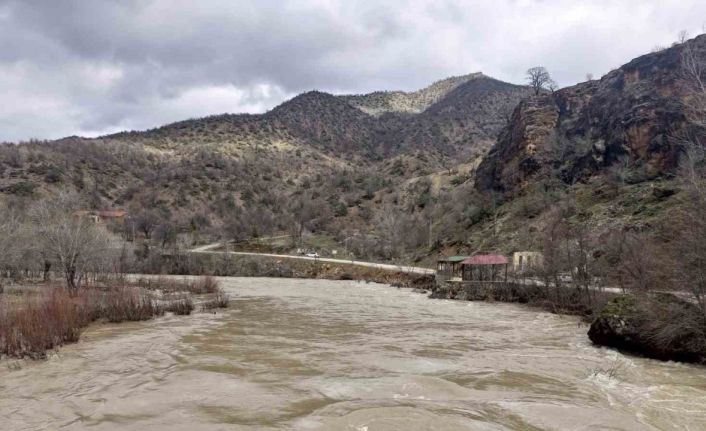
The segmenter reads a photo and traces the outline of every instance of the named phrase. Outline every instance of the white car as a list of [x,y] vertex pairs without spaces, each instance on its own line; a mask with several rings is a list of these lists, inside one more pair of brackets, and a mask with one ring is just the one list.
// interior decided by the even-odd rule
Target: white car
[[306,253],[306,257],[314,258],[318,258],[320,257],[318,253]]

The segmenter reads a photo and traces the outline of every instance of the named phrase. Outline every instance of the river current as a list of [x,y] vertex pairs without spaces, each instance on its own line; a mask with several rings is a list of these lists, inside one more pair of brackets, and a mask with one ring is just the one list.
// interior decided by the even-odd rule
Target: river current
[[92,325],[79,343],[62,348],[46,362],[0,362],[0,430],[348,430],[352,431],[405,430],[706,430],[706,368],[634,357],[592,346],[586,335],[587,327],[572,317],[554,315],[511,304],[432,300],[408,290],[364,282],[251,278],[221,278],[221,285],[233,298],[230,309],[212,314],[199,312],[187,317],[168,316],[148,322]]

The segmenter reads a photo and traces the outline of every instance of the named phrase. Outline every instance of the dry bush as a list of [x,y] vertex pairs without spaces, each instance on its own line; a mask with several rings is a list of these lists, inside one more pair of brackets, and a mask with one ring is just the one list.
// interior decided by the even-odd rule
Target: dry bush
[[188,292],[194,294],[199,294],[216,293],[218,289],[218,282],[213,276],[205,276],[195,279],[179,279],[168,277],[163,277],[140,279],[132,284],[150,290],[158,290],[165,293]]
[[217,280],[211,276],[204,276],[206,277],[201,277],[196,280],[189,285],[188,291],[192,293],[197,294],[216,293],[219,289]]
[[654,297],[641,296],[639,308],[644,311],[644,316],[639,323],[640,329],[646,339],[659,351],[706,351],[706,329],[703,323],[703,315],[699,307],[689,302],[680,300],[675,297],[665,294],[658,294]]
[[109,322],[138,321],[148,320],[155,316],[159,316],[164,314],[164,308],[156,303],[153,299],[146,295],[138,288],[127,287],[110,290],[104,294],[99,303],[99,316],[106,318]]
[[207,301],[202,304],[202,310],[209,310],[219,308],[227,308],[229,305],[230,298],[222,289],[218,288],[213,298]]
[[84,327],[97,317],[88,296],[73,297],[64,289],[55,289],[50,292],[38,295],[24,295],[10,303],[0,298],[0,356],[5,355],[16,357],[23,357],[40,358],[45,356],[47,351],[64,343],[77,341]]
[[173,296],[168,299],[165,308],[165,310],[173,313],[177,315],[190,315],[194,308],[194,304],[190,296],[185,294],[179,294]]
[[6,295],[0,296],[0,356],[41,358],[46,356],[47,351],[67,343],[77,341],[84,328],[90,323],[99,319],[105,319],[111,322],[134,321],[146,320],[164,313],[164,308],[138,288],[126,287],[102,291],[95,289],[82,289],[74,292],[60,288],[54,288],[35,294],[14,295],[10,301]]

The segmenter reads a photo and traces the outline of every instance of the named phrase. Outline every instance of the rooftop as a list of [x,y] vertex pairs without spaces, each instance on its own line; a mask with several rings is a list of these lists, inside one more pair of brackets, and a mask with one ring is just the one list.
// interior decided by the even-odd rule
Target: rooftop
[[455,255],[457,256],[442,257],[437,260],[440,262],[449,262],[454,263],[461,262],[469,257],[467,256],[463,255]]
[[498,254],[480,254],[469,257],[461,262],[464,265],[501,265],[508,264],[509,260],[505,256]]

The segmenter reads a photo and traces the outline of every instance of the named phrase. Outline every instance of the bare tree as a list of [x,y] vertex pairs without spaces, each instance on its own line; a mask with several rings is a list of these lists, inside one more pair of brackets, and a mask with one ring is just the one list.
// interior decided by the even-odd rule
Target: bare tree
[[159,242],[162,249],[164,249],[168,246],[173,246],[177,243],[178,229],[174,223],[170,221],[164,221],[157,226],[154,233],[155,239]]
[[682,154],[679,175],[684,192],[681,204],[670,221],[670,226],[674,229],[673,254],[674,279],[683,287],[690,289],[703,314],[704,324],[706,326],[706,220],[703,215],[706,211],[706,150],[703,145],[706,134],[706,50],[700,48],[693,42],[686,42],[682,53],[682,65],[683,83],[688,93],[685,99],[685,107],[687,118],[692,126],[688,134],[681,136],[684,150]]
[[688,119],[691,124],[701,129],[706,129],[706,53],[704,49],[700,49],[693,41],[692,43],[686,43],[682,50],[681,69],[681,80],[688,94],[684,102],[686,114]]
[[80,208],[80,200],[76,194],[61,192],[56,196],[38,203],[30,211],[31,224],[29,228],[32,236],[36,238],[36,246],[42,253],[55,261],[61,269],[68,287],[74,289],[80,287],[82,279],[89,273],[103,267],[109,251],[109,237],[107,231],[88,217],[82,216],[77,212]]
[[674,237],[672,254],[673,258],[674,277],[679,286],[690,290],[703,312],[706,325],[706,221],[704,217],[706,210],[706,159],[703,147],[694,145],[687,149],[683,158],[680,173],[680,179],[683,188],[682,201],[670,218],[670,226],[673,230]]
[[151,239],[152,234],[159,224],[160,218],[156,212],[152,210],[142,210],[133,217],[132,221],[134,225],[137,230],[144,234],[145,239]]
[[606,241],[609,251],[613,254],[617,261],[613,269],[613,276],[621,288],[636,292],[648,292],[658,287],[663,261],[657,253],[655,248],[646,234],[626,231],[612,232]]
[[392,207],[388,205],[384,210],[379,213],[375,220],[376,233],[383,239],[391,257],[397,257],[402,253],[404,245],[403,244],[403,223],[399,213]]
[[553,79],[549,79],[551,80],[547,83],[547,87],[552,93],[552,94],[556,93],[559,89],[559,84],[555,81]]
[[689,38],[689,34],[686,30],[682,30],[678,33],[677,38],[678,43],[685,43]]
[[16,271],[19,260],[22,254],[21,245],[23,242],[19,241],[21,233],[21,222],[18,214],[10,208],[3,205],[0,208],[0,294],[2,291],[2,280],[6,274]]
[[526,78],[530,86],[533,88],[535,95],[538,95],[543,89],[547,88],[551,85],[556,85],[549,74],[546,68],[538,66],[539,67],[533,67],[527,70],[526,74]]

